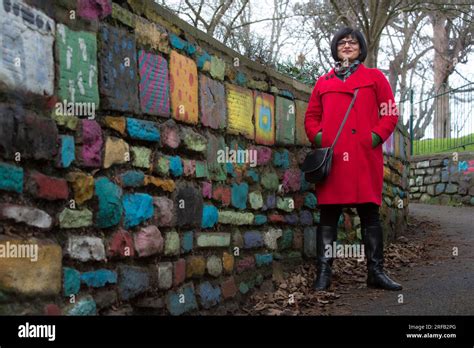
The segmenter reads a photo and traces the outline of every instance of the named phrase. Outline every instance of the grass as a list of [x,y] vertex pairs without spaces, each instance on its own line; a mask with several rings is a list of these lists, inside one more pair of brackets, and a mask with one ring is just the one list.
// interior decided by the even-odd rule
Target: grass
[[[413,143],[413,155],[423,155],[441,153],[449,153],[457,151],[459,152],[470,151],[474,151],[474,133],[458,138],[454,139],[437,139],[415,140]],[[461,144],[470,144],[471,145],[461,146]]]

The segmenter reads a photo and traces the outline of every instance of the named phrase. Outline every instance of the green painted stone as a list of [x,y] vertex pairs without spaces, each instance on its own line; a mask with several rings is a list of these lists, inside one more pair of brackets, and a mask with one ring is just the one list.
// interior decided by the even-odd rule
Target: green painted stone
[[210,73],[213,78],[216,79],[223,81],[224,80],[225,72],[225,61],[215,56],[211,56],[211,64]]
[[284,229],[282,236],[278,241],[278,246],[279,250],[283,250],[288,249],[292,247],[293,239],[293,231],[290,229],[286,229],[285,231]]
[[209,176],[208,168],[207,163],[206,161],[196,161],[195,168],[195,172],[196,178],[208,178]]
[[275,191],[278,189],[279,183],[278,176],[276,172],[274,171],[266,171],[266,172],[262,174],[261,181],[262,186],[266,189],[269,190]]
[[255,283],[258,287],[259,286],[263,283],[264,279],[264,276],[262,274],[258,274],[255,278]]
[[242,281],[239,285],[239,291],[243,294],[245,294],[249,292],[250,290],[250,288],[247,283],[243,282]]
[[277,197],[277,208],[284,211],[288,212],[292,212],[294,209],[294,201],[291,197],[287,197],[281,198],[283,197]]
[[226,247],[230,246],[231,234],[229,233],[210,232],[208,233],[196,233],[196,241],[197,247],[205,248],[208,247]]
[[166,233],[165,234],[165,241],[164,254],[168,256],[171,255],[179,255],[180,247],[180,239],[179,234],[175,231],[171,231]]
[[221,274],[223,269],[222,260],[221,258],[215,255],[211,255],[207,260],[207,270],[210,275],[215,277],[219,277]]
[[77,129],[78,121],[79,123],[79,118],[74,116],[69,116],[58,114],[57,115],[56,110],[54,110],[51,116],[58,126],[62,126],[71,130],[75,131]]
[[75,210],[65,208],[59,215],[60,228],[80,228],[85,227],[92,226],[93,222],[93,214],[89,209]]
[[130,149],[132,153],[133,163],[132,161],[132,166],[146,169],[150,168],[150,160],[152,151],[149,148],[137,146],[132,146]]
[[249,193],[249,198],[248,198],[252,209],[259,209],[263,207],[263,198],[261,192],[257,191]]
[[201,153],[205,152],[207,148],[207,139],[199,133],[195,132],[190,128],[186,127],[181,129],[181,137],[185,146],[188,150],[190,150]]
[[254,214],[250,213],[241,213],[230,211],[219,211],[219,215],[218,222],[223,224],[242,225],[252,225],[254,220]]
[[168,175],[169,171],[169,160],[166,156],[162,155],[158,158],[158,159],[155,164],[154,171],[158,174],[164,176]]
[[264,81],[249,80],[247,84],[248,88],[253,89],[257,89],[263,91],[268,91],[269,87],[268,83]]

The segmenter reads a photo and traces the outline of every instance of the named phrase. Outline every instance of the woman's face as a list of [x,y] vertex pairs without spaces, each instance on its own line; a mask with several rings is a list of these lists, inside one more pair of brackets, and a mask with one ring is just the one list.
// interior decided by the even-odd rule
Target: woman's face
[[338,41],[337,47],[338,57],[340,60],[344,60],[348,59],[351,62],[358,58],[360,54],[360,47],[358,42],[357,39],[353,38],[350,36],[346,36],[346,37]]

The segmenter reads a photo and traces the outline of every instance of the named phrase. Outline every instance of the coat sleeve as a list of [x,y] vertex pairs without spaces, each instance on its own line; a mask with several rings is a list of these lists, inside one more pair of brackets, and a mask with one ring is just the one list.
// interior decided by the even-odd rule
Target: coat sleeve
[[371,131],[375,133],[382,139],[382,143],[386,141],[395,129],[398,121],[399,115],[398,108],[397,108],[391,87],[387,79],[381,71],[377,69],[374,69],[375,74],[377,103],[379,110],[379,121]]
[[322,129],[321,125],[322,111],[323,111],[318,86],[319,78],[313,89],[305,115],[305,130],[308,138],[310,142],[314,144],[315,137]]

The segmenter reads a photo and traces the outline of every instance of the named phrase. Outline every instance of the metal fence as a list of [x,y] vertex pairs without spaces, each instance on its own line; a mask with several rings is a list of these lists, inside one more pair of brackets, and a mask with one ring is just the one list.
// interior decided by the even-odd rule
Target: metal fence
[[411,155],[417,155],[456,151],[460,152],[465,151],[474,151],[474,120],[473,111],[474,83],[470,83],[458,88],[452,89],[448,89],[443,86],[436,95],[428,97],[419,101],[414,102],[414,91],[410,90],[408,99],[402,100],[399,103],[400,114],[403,118],[405,125],[408,120],[408,127],[410,135],[410,151]]

